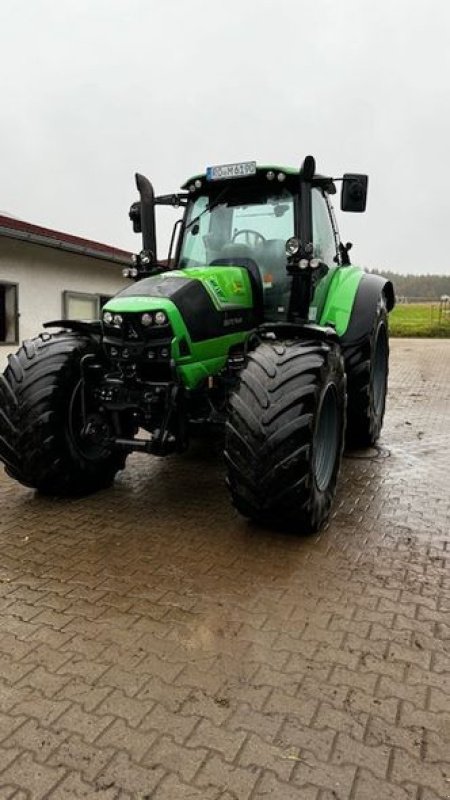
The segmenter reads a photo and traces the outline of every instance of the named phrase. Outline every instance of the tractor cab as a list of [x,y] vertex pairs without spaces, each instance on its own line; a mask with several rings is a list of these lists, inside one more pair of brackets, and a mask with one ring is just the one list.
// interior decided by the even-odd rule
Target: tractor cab
[[[311,300],[322,279],[339,265],[349,264],[348,251],[340,241],[330,198],[336,191],[334,179],[316,174],[314,158],[308,156],[300,168],[284,167],[277,165],[257,166],[255,161],[209,167],[204,173],[193,176],[182,185],[183,193],[154,197],[151,183],[144,176],[136,175],[140,198],[130,209],[134,230],[143,234],[144,251],[137,257],[134,277],[141,278],[160,270],[156,257],[154,206],[161,204],[184,207],[184,216],[175,227],[170,248],[168,264],[170,269],[180,270],[194,278],[200,268],[214,268],[216,285],[221,283],[222,268],[239,266],[248,272],[252,287],[253,305],[257,322],[294,322],[311,320]],[[341,209],[361,211],[365,208],[367,184],[366,176],[344,175]]]
[[259,306],[260,315],[266,319],[285,319],[288,311],[291,279],[287,271],[286,242],[296,235],[296,201],[293,187],[286,186],[286,173],[267,169],[263,175],[259,170],[255,175],[231,180],[208,181],[206,176],[198,177],[186,185],[190,193],[175,263],[179,269],[189,270],[202,265],[221,266],[239,265],[245,267],[250,275],[256,302]]

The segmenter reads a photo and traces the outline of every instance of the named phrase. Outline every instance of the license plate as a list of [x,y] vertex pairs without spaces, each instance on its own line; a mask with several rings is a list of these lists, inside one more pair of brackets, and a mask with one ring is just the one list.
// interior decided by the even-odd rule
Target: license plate
[[207,180],[211,181],[229,179],[239,177],[244,177],[256,174],[256,161],[249,161],[223,165],[212,166],[207,168],[206,173]]

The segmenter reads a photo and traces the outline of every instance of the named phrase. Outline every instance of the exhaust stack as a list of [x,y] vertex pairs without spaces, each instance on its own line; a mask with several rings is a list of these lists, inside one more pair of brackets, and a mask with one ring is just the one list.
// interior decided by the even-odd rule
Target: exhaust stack
[[142,236],[143,249],[150,257],[152,263],[156,262],[157,256],[156,241],[155,204],[155,199],[153,187],[150,181],[143,175],[136,173],[135,178],[140,197],[140,217]]

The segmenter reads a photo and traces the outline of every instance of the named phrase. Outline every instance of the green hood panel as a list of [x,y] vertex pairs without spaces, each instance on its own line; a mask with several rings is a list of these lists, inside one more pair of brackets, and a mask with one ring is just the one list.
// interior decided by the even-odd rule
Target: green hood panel
[[254,325],[254,305],[249,274],[245,268],[225,265],[226,267],[210,266],[170,271],[140,280],[106,303],[103,310],[121,314],[139,314],[161,310],[165,311],[170,321],[173,333],[171,352],[177,371],[185,386],[192,389],[203,379],[220,371],[226,364],[230,348],[244,342]]
[[127,301],[127,310],[144,311],[159,308],[160,298],[171,298],[184,285],[189,281],[197,281],[204,287],[217,309],[244,308],[251,308],[253,303],[252,290],[248,271],[244,267],[215,265],[213,266],[192,267],[184,270],[172,270],[142,280],[123,290],[105,305],[104,310],[121,311],[120,304],[126,299],[135,301],[135,309],[131,308]]
[[194,267],[177,272],[187,278],[198,280],[202,283],[210,296],[216,308],[221,309],[228,307],[236,307],[251,308],[253,300],[249,275],[247,270],[239,266],[221,265]]

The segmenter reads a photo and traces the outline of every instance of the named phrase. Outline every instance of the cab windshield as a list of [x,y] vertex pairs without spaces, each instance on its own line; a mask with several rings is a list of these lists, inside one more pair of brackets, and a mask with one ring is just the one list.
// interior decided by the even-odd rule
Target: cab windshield
[[231,185],[215,195],[199,195],[188,207],[184,225],[178,265],[183,269],[207,265],[234,264],[239,265],[240,259],[251,259],[257,266],[262,280],[266,316],[284,317],[287,310],[291,281],[286,270],[286,240],[295,234],[294,214],[294,199],[292,193],[281,187],[275,192],[264,195],[262,192],[233,195]]
[[179,268],[186,268],[212,264],[222,258],[242,257],[254,259],[263,274],[269,262],[273,264],[274,259],[281,262],[284,272],[286,263],[285,244],[287,239],[294,235],[294,203],[292,194],[285,189],[274,194],[269,194],[265,197],[239,194],[239,198],[233,197],[230,191],[226,189],[216,196],[201,195],[189,206],[186,217],[179,261]]

